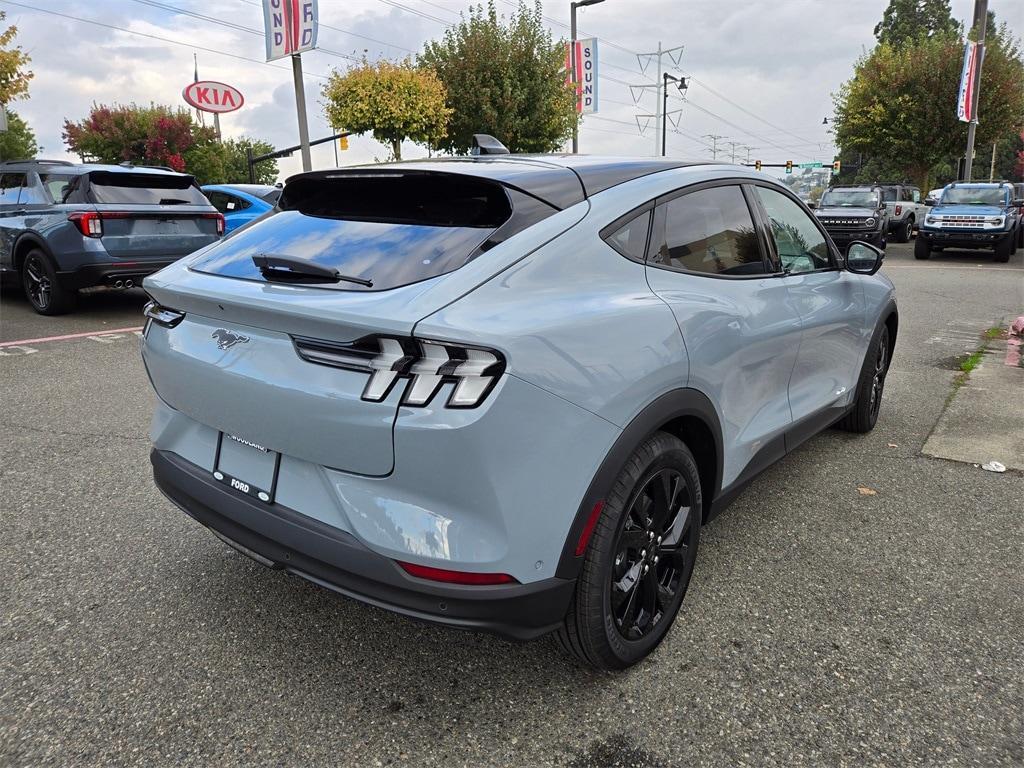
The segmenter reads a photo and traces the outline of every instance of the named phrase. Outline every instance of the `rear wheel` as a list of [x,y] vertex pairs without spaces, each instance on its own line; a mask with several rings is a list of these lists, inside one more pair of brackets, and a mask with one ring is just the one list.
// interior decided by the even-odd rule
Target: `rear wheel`
[[1012,234],[995,243],[994,251],[994,261],[998,263],[1007,263],[1011,254],[1015,249],[1013,242],[1014,238]]
[[915,242],[914,253],[915,259],[922,260],[926,260],[930,258],[931,251],[931,247],[927,240],[919,235]]
[[662,641],[679,610],[691,576],[697,552],[702,516],[702,496],[696,462],[685,444],[670,434],[659,432],[647,439],[634,453],[618,477],[602,509],[587,548],[572,603],[558,636],[564,648],[588,665],[605,670],[624,669],[642,660]]
[[37,313],[45,315],[57,315],[66,313],[73,308],[77,294],[73,290],[61,285],[58,281],[55,268],[47,255],[39,249],[33,249],[26,256],[21,269],[22,285],[27,299],[32,307]]
[[905,243],[909,241],[911,229],[911,222],[907,220],[898,225],[894,233],[894,239],[900,243]]
[[876,424],[880,408],[885,381],[890,361],[889,331],[887,326],[883,326],[881,332],[872,345],[864,362],[858,383],[855,402],[853,408],[836,426],[841,429],[852,432],[863,433],[871,431]]

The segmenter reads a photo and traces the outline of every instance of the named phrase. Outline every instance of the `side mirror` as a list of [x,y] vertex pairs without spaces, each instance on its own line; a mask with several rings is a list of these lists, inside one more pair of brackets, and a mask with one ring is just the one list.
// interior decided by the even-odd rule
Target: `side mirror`
[[880,269],[884,258],[884,252],[880,249],[867,243],[859,241],[854,241],[848,247],[845,260],[847,270],[856,274],[873,275]]

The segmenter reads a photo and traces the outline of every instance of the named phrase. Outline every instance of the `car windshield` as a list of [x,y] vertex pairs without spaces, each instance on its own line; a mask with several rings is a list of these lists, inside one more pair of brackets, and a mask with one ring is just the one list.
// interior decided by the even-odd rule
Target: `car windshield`
[[1005,203],[1005,189],[993,187],[984,188],[974,187],[953,187],[946,190],[941,199],[942,204],[1001,206]]
[[828,190],[822,198],[821,203],[822,207],[848,207],[875,208],[878,204],[878,195],[870,190]]

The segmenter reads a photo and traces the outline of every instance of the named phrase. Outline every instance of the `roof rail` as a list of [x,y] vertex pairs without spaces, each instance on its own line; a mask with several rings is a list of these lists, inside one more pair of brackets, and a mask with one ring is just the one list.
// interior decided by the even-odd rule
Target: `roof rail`
[[71,166],[76,164],[66,160],[56,160],[36,158],[25,158],[23,159],[13,159],[0,162],[0,165],[5,165],[31,163],[54,165],[58,165]]

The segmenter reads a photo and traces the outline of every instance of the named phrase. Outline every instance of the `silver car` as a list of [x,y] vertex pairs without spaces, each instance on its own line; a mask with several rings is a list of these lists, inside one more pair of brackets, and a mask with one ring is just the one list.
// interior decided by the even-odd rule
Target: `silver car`
[[511,156],[484,139],[485,155],[306,173],[288,180],[276,213],[145,280],[149,304],[142,356],[159,399],[152,427],[154,477],[167,497],[223,540],[252,558],[360,600],[418,618],[525,640],[556,631],[565,647],[587,664],[606,669],[626,668],[649,654],[666,635],[688,587],[703,524],[725,509],[752,478],[816,433],[833,425],[859,433],[874,427],[898,327],[892,283],[877,273],[882,253],[861,242],[840,253],[811,213],[782,184],[737,166],[669,160],[563,156]]

